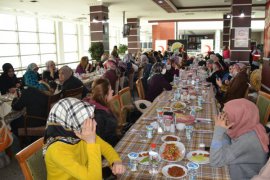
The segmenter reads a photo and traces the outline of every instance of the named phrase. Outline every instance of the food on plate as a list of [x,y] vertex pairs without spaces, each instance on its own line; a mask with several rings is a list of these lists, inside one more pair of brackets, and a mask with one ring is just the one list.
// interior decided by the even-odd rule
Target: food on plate
[[209,160],[209,154],[197,153],[192,153],[192,157],[190,159],[191,161],[201,163],[199,162],[204,162]]
[[185,171],[183,170],[184,169],[178,166],[173,166],[169,168],[168,169],[168,174],[173,177],[180,177],[184,175],[185,173]]
[[173,106],[173,108],[178,109],[183,109],[185,107],[182,103],[178,102],[176,102]]
[[149,161],[149,156],[146,157],[140,160],[140,163],[148,163]]
[[139,156],[140,157],[144,157],[149,156],[149,152],[142,152],[144,153],[140,153]]
[[176,141],[179,140],[175,137],[171,136],[167,136],[164,140],[165,141]]
[[177,144],[170,143],[172,144],[166,144],[163,152],[162,153],[162,158],[170,161],[174,161],[178,160],[181,156],[182,155],[180,151],[176,145]]
[[175,116],[176,119],[181,119],[183,121],[189,121],[190,119],[190,115],[180,114],[181,113],[176,113]]

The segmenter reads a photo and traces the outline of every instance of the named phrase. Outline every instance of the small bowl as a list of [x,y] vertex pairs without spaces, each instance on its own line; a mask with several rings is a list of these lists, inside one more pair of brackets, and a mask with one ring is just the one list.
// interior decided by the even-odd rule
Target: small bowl
[[183,123],[177,123],[176,125],[176,129],[180,131],[184,130],[185,128],[185,124]]

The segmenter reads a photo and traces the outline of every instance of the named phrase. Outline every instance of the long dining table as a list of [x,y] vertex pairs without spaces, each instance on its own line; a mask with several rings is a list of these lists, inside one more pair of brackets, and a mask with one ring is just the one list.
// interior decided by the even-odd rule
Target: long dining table
[[[157,120],[156,118],[157,116],[156,109],[159,107],[172,107],[173,101],[172,101],[174,94],[174,89],[171,91],[164,91],[157,97],[149,108],[136,122],[126,133],[124,136],[116,146],[115,148],[121,157],[125,165],[128,166],[129,161],[128,154],[131,152],[136,152],[149,151],[151,143],[156,143],[158,149],[163,143],[161,137],[168,134],[172,134],[180,137],[180,141],[185,145],[186,153],[199,149],[199,144],[203,143],[206,147],[210,147],[213,135],[214,125],[214,118],[219,112],[217,107],[217,103],[214,95],[213,86],[205,87],[201,85],[200,87],[207,91],[207,96],[204,103],[202,105],[203,110],[196,112],[196,118],[204,118],[212,120],[206,123],[194,123],[193,125],[194,129],[191,140],[189,142],[186,137],[185,130],[180,131],[176,130],[175,133],[166,133],[160,134],[155,130],[152,139],[145,138],[146,130],[146,126]],[[165,161],[161,160],[158,165],[158,173],[153,175],[149,173],[149,166],[143,165],[139,165],[138,170],[134,172],[127,168],[127,170],[123,175],[119,175],[117,179],[167,179],[169,179],[162,174],[162,168],[168,164],[172,164]],[[202,164],[197,171],[197,180],[229,180],[230,178],[229,171],[227,166],[218,168],[219,167],[213,167],[209,164]],[[175,163],[185,166],[190,161],[185,157],[182,161]],[[197,105],[197,99],[191,100],[190,105]],[[189,177],[187,176],[181,179],[186,179]],[[186,109],[186,114],[190,113]]]

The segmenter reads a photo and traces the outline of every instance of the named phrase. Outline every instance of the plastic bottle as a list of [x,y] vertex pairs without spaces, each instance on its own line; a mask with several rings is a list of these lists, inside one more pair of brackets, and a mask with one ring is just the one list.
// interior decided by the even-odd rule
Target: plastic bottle
[[187,165],[188,170],[189,180],[196,180],[197,178],[197,169],[199,168],[199,164],[193,162],[189,162]]
[[177,78],[175,73],[174,75],[173,82],[176,87],[177,84]]
[[179,100],[181,95],[180,94],[180,89],[177,88],[174,93],[174,101],[178,101]]
[[151,174],[156,174],[158,173],[158,169],[159,155],[156,149],[156,144],[152,143],[150,147],[149,156],[150,169],[149,172]]

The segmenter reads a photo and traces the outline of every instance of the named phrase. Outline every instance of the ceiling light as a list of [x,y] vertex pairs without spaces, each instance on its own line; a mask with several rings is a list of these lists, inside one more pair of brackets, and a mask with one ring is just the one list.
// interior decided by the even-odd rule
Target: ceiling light
[[98,17],[94,17],[92,21],[94,23],[98,23],[99,22]]
[[242,10],[239,17],[243,18],[244,17],[245,17],[244,11]]
[[35,3],[39,1],[36,0],[32,0],[29,2]]
[[226,16],[227,19],[231,18],[231,16],[232,15],[228,14]]
[[163,3],[163,0],[159,0],[158,3],[161,4]]

